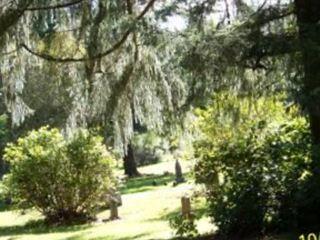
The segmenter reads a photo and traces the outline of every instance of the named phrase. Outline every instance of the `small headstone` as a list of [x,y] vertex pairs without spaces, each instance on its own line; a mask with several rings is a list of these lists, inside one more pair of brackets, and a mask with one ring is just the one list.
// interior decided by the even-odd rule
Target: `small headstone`
[[178,160],[176,160],[175,167],[175,183],[178,184],[183,182],[186,180],[183,177],[182,169],[180,164]]
[[114,220],[119,219],[118,208],[118,207],[122,205],[122,203],[121,194],[114,189],[110,189],[107,195],[107,199],[106,200],[109,206],[110,210],[110,218],[107,220]]
[[192,214],[191,207],[191,202],[189,197],[183,197],[181,198],[182,210],[182,216],[187,219],[189,219],[193,218],[194,215]]
[[112,220],[116,220],[119,219],[118,210],[118,203],[114,201],[111,201],[110,204],[110,218],[108,219]]

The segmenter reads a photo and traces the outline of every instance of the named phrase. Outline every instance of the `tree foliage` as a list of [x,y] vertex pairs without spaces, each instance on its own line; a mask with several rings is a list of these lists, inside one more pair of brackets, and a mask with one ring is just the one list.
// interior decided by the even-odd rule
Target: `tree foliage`
[[67,132],[71,132],[77,127],[105,126],[108,131],[112,125],[115,145],[120,149],[125,149],[133,133],[133,120],[138,121],[152,129],[162,130],[165,122],[169,120],[174,108],[179,105],[181,95],[173,94],[180,91],[181,85],[174,71],[169,70],[169,60],[171,53],[171,45],[163,44],[168,36],[154,22],[152,8],[158,1],[152,0],[147,2],[130,0],[126,1],[74,1],[63,3],[56,1],[39,1],[29,1],[25,8],[9,2],[0,9],[5,13],[16,10],[22,11],[22,15],[17,17],[11,28],[7,28],[1,35],[2,40],[1,49],[5,54],[1,56],[1,70],[6,102],[14,124],[21,124],[27,116],[34,113],[37,108],[27,100],[26,91],[28,84],[33,78],[40,82],[49,90],[51,83],[64,90],[56,93],[69,103],[64,109],[62,117],[65,123]]

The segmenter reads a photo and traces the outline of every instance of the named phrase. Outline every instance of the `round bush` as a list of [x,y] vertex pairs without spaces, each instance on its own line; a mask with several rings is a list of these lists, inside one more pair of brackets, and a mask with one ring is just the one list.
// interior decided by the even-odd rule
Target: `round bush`
[[34,207],[40,211],[46,218],[49,222],[66,222],[82,220],[87,220],[93,217],[100,202],[114,184],[112,173],[112,166],[113,158],[107,151],[102,142],[102,138],[90,134],[85,130],[79,130],[71,139],[65,140],[61,133],[56,129],[41,128],[40,130],[30,132],[28,136],[18,139],[17,144],[9,144],[5,151],[5,160],[9,162],[11,166],[10,173],[5,176],[4,183],[9,193],[15,202],[21,207]]

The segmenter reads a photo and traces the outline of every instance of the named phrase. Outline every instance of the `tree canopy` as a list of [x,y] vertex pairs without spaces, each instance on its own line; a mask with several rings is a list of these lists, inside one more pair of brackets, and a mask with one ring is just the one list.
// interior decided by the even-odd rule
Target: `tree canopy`
[[[112,123],[118,145],[125,146],[132,135],[134,120],[157,130],[163,129],[164,123],[168,122],[195,103],[199,104],[214,91],[228,88],[241,93],[267,94],[275,91],[286,90],[292,93],[292,99],[299,102],[310,116],[311,128],[316,144],[320,141],[317,102],[314,92],[318,81],[317,65],[319,41],[317,35],[319,31],[317,10],[320,4],[315,0],[311,1],[246,1],[210,0],[192,1],[182,0],[161,2],[156,0],[144,1],[49,1],[8,1],[1,6],[0,24],[0,34],[2,41],[1,70],[7,105],[11,112],[13,123],[21,123],[25,117],[32,113],[32,106],[27,105],[22,95],[27,73],[43,71],[43,78],[52,77],[55,81],[57,76],[48,76],[48,69],[53,65],[59,67],[62,78],[70,78],[68,94],[72,102],[66,123],[69,129],[79,126],[107,125]],[[180,15],[186,23],[186,28],[181,31],[171,32],[160,26],[167,18]]]
[[[9,1],[1,7],[1,18],[4,22],[0,36],[2,40],[1,70],[4,88],[4,96],[14,124],[21,124],[27,116],[31,115],[36,106],[26,99],[25,88],[30,81],[52,83],[57,82],[57,87],[64,85],[64,92],[55,93],[59,96],[63,95],[71,101],[67,114],[66,125],[67,132],[79,126],[113,125],[116,145],[125,147],[133,132],[133,121],[137,121],[151,128],[161,129],[166,118],[170,118],[169,113],[179,101],[182,90],[180,81],[174,72],[170,70],[169,59],[171,54],[170,45],[165,45],[171,36],[160,29],[155,23],[153,10],[156,0],[146,1],[127,1],[74,1],[68,2],[52,1],[21,1],[17,3]],[[7,21],[9,15],[12,14],[12,21]],[[39,100],[44,96],[38,96]],[[37,74],[34,78],[33,73]]]

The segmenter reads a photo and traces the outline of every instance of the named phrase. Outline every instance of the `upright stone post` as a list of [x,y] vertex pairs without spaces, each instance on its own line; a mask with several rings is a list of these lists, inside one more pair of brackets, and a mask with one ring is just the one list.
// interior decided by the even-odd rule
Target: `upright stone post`
[[119,219],[118,210],[118,203],[116,200],[115,202],[113,198],[110,202],[110,218],[108,219],[113,220]]
[[182,169],[180,164],[178,160],[176,160],[175,167],[175,180],[176,184],[181,183],[185,181],[183,177]]
[[189,197],[185,197],[185,196],[181,198],[182,210],[182,216],[186,219],[191,219],[192,215],[191,212],[191,202]]
[[109,205],[110,213],[109,221],[110,220],[114,220],[119,219],[118,208],[118,207],[122,205],[122,202],[120,193],[115,190],[117,189],[110,189],[108,194],[107,195],[107,201]]

